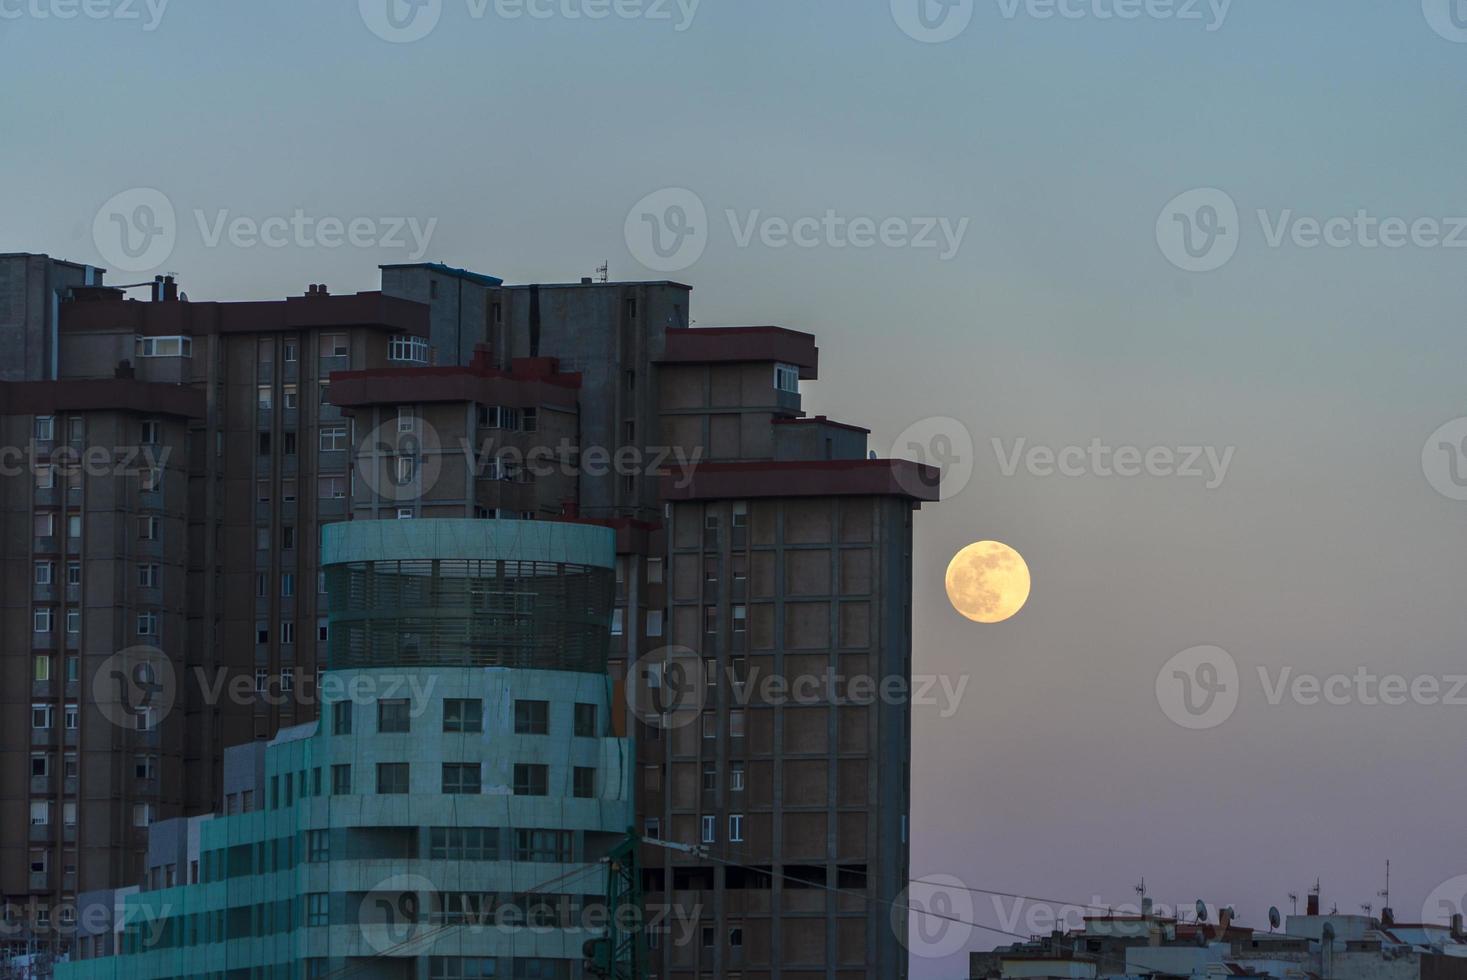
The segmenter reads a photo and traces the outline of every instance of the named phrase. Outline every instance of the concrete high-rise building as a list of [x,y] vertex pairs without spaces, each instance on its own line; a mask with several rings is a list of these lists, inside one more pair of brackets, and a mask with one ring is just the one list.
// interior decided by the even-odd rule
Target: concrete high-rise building
[[[316,543],[325,524],[384,519],[572,520],[611,529],[616,553],[607,668],[637,754],[636,827],[641,836],[694,846],[699,854],[648,845],[641,854],[646,900],[699,910],[697,942],[671,943],[650,935],[652,972],[665,977],[826,978],[905,975],[905,952],[889,906],[907,884],[910,712],[901,698],[872,698],[886,680],[910,678],[912,511],[937,496],[934,470],[869,454],[866,430],[804,413],[800,385],[819,375],[814,337],[778,327],[690,328],[689,287],[671,282],[520,285],[441,265],[384,266],[382,292],[337,297],[314,285],[304,297],[261,303],[187,303],[169,281],[156,284],[153,302],[126,301],[91,272],[47,271],[56,313],[28,300],[24,320],[59,337],[58,376],[35,379],[59,398],[44,404],[58,438],[74,415],[121,442],[74,401],[83,391],[110,392],[98,406],[145,437],[177,448],[159,469],[52,502],[33,475],[0,477],[7,581],[31,582],[35,563],[84,555],[81,592],[10,588],[0,618],[5,680],[33,677],[41,609],[62,623],[75,603],[89,610],[75,668],[57,662],[51,687],[5,686],[18,710],[49,706],[59,719],[77,703],[78,734],[55,740],[79,742],[81,776],[35,782],[23,767],[50,742],[12,722],[0,750],[0,813],[21,817],[43,801],[82,820],[68,835],[64,818],[42,824],[25,846],[0,844],[0,895],[62,907],[78,892],[135,884],[147,871],[146,822],[225,809],[224,750],[315,718],[319,672],[331,634]],[[161,648],[179,677],[177,705],[154,733],[127,732],[88,709],[86,691],[107,657],[137,640]],[[42,424],[31,390],[0,383],[0,424],[11,446]],[[73,515],[89,530],[77,542],[36,536],[47,513],[64,529]],[[161,541],[144,545],[112,530],[150,517],[159,519]],[[247,678],[246,697],[218,697],[220,676]],[[648,686],[696,673],[697,690],[666,684],[648,701]],[[69,879],[77,845],[100,858]],[[144,566],[152,563],[163,584],[146,592]],[[22,256],[30,280],[50,261]],[[413,634],[430,643],[437,625],[425,620]],[[43,878],[25,867],[44,851]]]

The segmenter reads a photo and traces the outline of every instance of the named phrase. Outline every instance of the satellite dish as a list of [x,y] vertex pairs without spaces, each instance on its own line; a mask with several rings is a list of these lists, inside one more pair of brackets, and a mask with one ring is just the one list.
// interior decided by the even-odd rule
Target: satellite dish
[[1198,899],[1195,906],[1197,922],[1208,922],[1208,910],[1206,904],[1203,900]]
[[1275,930],[1279,928],[1281,923],[1281,914],[1279,910],[1276,906],[1271,906],[1268,912],[1268,919],[1271,930]]

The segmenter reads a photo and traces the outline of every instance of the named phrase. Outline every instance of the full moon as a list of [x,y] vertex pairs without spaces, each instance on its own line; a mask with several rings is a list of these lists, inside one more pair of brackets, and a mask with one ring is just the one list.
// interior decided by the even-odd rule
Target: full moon
[[1012,618],[1025,604],[1031,592],[1031,575],[1025,560],[1015,549],[996,541],[980,541],[964,548],[955,555],[947,569],[945,583],[950,602],[957,611],[970,620],[982,623],[997,623]]

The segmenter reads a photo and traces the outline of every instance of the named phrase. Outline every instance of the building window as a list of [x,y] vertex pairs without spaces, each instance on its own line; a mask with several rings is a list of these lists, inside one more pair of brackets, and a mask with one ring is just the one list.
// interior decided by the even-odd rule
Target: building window
[[661,840],[660,827],[660,818],[653,817],[645,818],[644,825],[644,832],[643,836],[651,840]]
[[82,519],[80,515],[74,514],[68,516],[67,523],[68,537],[75,539],[81,537],[82,531]]
[[34,431],[36,440],[42,442],[48,442],[54,439],[54,416],[36,416],[34,422]]
[[267,411],[273,408],[273,389],[271,385],[266,384],[257,386],[257,406],[260,411]]
[[255,671],[255,690],[257,694],[263,694],[268,693],[269,687],[269,672],[267,668],[257,668]]
[[443,732],[479,733],[483,731],[483,704],[481,699],[446,699],[444,703]]
[[515,796],[548,796],[548,766],[543,764],[534,764],[516,763],[513,768],[513,790]]
[[141,564],[137,566],[138,576],[138,584],[140,588],[156,588],[158,585],[158,580],[159,566],[155,564]]
[[428,342],[424,338],[401,335],[396,335],[391,338],[389,350],[389,360],[424,364],[428,363]]
[[650,637],[662,637],[664,630],[664,612],[661,610],[648,610],[646,617],[646,635]]
[[377,793],[384,795],[405,795],[409,793],[409,763],[379,763],[377,767]]
[[731,709],[729,716],[729,733],[731,738],[742,738],[745,734],[745,713],[744,709]]
[[332,734],[337,735],[351,735],[354,703],[349,701],[342,701],[332,704]]
[[290,364],[298,361],[298,349],[296,341],[292,340],[286,340],[283,344],[283,361]]
[[384,699],[378,701],[378,732],[383,734],[392,733],[409,733],[411,728],[410,703],[408,699]]
[[138,613],[136,617],[136,628],[138,636],[158,636],[158,613],[151,611]]
[[799,393],[799,367],[783,363],[776,363],[774,370],[774,385],[777,390],[786,392]]
[[33,826],[44,826],[50,824],[50,801],[34,801],[30,803],[30,824]]
[[285,598],[293,597],[294,593],[294,573],[286,572],[281,574],[281,596]]
[[430,859],[478,860],[499,861],[499,830],[494,828],[452,827],[435,827],[430,829]]
[[[294,383],[287,383],[282,385],[283,407],[288,410],[298,409],[298,386]],[[293,439],[294,433],[285,433],[291,447],[287,450],[287,454],[294,454]]]
[[479,764],[443,763],[442,768],[442,793],[454,795],[476,795],[481,793],[481,773]]
[[320,338],[320,357],[344,357],[348,355],[347,338],[345,334],[323,334]]
[[48,464],[40,464],[35,471],[36,485],[36,489],[41,490],[47,490],[55,488],[55,467]]
[[621,608],[617,608],[613,610],[611,625],[611,635],[616,636],[624,635],[624,620],[625,610]]
[[289,621],[281,623],[281,644],[293,644],[295,641],[295,623]]
[[548,735],[548,711],[549,705],[548,701],[525,700],[516,700],[514,708],[515,712],[515,734]]
[[281,671],[280,680],[280,689],[282,693],[288,693],[293,691],[294,671],[294,667],[283,667]]
[[159,518],[152,516],[144,516],[138,518],[138,537],[142,540],[158,540],[159,534]]
[[80,633],[81,621],[81,612],[77,609],[73,608],[67,610],[65,631],[69,634],[75,635]]
[[730,791],[742,791],[745,787],[745,772],[743,763],[733,763],[730,772]]
[[729,841],[737,843],[744,841],[743,832],[743,825],[744,817],[740,814],[732,814],[729,818]]
[[48,633],[52,631],[53,625],[53,610],[43,607],[35,609],[33,618],[34,624],[34,632],[39,633]]
[[48,655],[35,655],[33,662],[33,680],[37,682],[45,682],[50,680],[51,676],[51,657]]
[[572,859],[572,833],[567,831],[541,830],[516,830],[514,838],[514,852],[513,859],[518,862],[551,863],[569,863]]
[[323,500],[336,499],[345,499],[347,488],[346,478],[342,476],[327,476],[318,478],[318,497]]
[[347,426],[343,425],[321,426],[319,438],[319,448],[323,452],[347,450],[348,446]]
[[701,843],[706,844],[714,843],[716,840],[716,817],[711,815],[706,815],[701,818]]
[[573,794],[575,798],[589,799],[595,797],[595,780],[596,770],[592,767],[574,767],[573,774]]
[[54,719],[54,709],[52,705],[46,704],[33,704],[32,709],[32,728],[36,730],[48,730],[53,727]]
[[306,896],[307,903],[306,926],[311,927],[326,926],[329,922],[329,895],[325,893],[311,893]]
[[352,790],[351,768],[350,764],[335,764],[331,768],[332,795],[350,795]]
[[75,731],[79,729],[79,705],[75,704],[67,704],[63,706],[64,726],[65,730],[70,731]]
[[149,337],[137,336],[135,344],[135,356],[140,357],[191,357],[192,338],[187,336],[163,336]]
[[133,826],[139,828],[145,828],[151,825],[153,821],[152,804],[140,803],[133,806]]
[[309,830],[306,834],[306,858],[309,863],[322,863],[329,861],[330,851],[329,830]]
[[67,569],[67,586],[81,586],[81,566],[80,562],[68,562]]
[[589,703],[576,703],[574,710],[574,733],[576,737],[597,737],[597,705]]
[[43,778],[49,776],[50,772],[50,756],[46,753],[33,753],[31,757],[31,766],[30,773],[32,777],[39,778]]

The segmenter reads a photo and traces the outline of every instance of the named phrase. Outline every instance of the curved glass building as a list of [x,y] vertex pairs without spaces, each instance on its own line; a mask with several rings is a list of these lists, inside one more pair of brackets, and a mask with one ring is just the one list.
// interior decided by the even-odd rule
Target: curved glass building
[[281,732],[274,741],[231,749],[226,764],[226,813],[153,826],[149,866],[173,869],[133,890],[89,899],[116,912],[81,924],[80,959],[59,969],[61,978],[279,978],[343,976],[409,978],[580,978],[582,946],[606,921],[607,869],[600,859],[626,840],[633,818],[630,741],[612,734],[612,688],[606,669],[614,568],[613,531],[583,524],[435,519],[339,523],[324,528],[322,560],[329,599],[329,668],[321,681],[321,721]]

